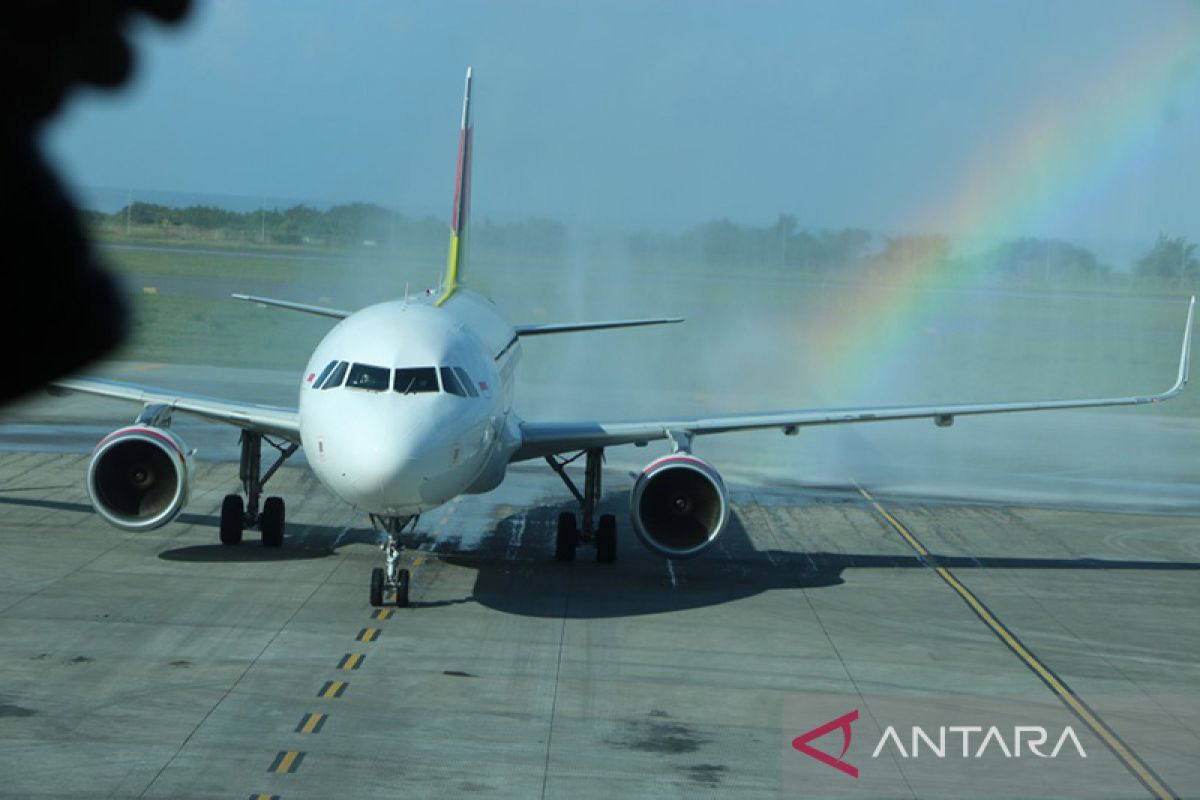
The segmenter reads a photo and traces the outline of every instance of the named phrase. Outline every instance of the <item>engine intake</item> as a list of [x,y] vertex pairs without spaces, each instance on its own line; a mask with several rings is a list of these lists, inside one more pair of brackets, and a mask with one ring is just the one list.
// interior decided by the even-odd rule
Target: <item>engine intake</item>
[[116,527],[132,531],[154,530],[173,520],[185,507],[189,492],[192,470],[191,459],[182,440],[168,429],[136,425],[117,430],[101,441],[93,453],[87,476],[87,489],[94,507],[99,514]]
[[659,459],[648,465],[636,481],[631,494],[631,515],[633,528],[641,541],[651,550],[667,558],[683,558],[696,555],[709,547],[724,530],[729,516],[728,495],[719,473],[707,462],[688,454],[673,454]]

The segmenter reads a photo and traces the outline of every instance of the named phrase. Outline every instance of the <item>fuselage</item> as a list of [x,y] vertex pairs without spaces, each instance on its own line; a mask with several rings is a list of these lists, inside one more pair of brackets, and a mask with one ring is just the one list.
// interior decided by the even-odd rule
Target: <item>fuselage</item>
[[502,481],[510,456],[519,444],[519,424],[512,412],[514,372],[520,357],[520,344],[514,329],[487,298],[461,289],[439,307],[425,299],[388,301],[359,310],[336,325],[316,348],[305,371],[299,394],[300,435],[311,466],[318,479],[341,499],[363,511],[383,516],[406,517],[425,512],[459,495],[490,490]]

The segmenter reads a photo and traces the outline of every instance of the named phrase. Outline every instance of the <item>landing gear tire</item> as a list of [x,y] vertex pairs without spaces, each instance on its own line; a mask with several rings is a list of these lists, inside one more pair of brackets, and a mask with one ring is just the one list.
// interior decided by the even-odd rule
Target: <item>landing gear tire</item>
[[555,559],[560,562],[569,562],[574,561],[578,539],[577,519],[574,513],[563,512],[559,515],[557,527]]
[[277,548],[281,546],[283,542],[285,525],[285,507],[283,499],[276,496],[266,498],[260,520],[260,526],[261,538],[263,546]]
[[243,537],[245,508],[243,499],[240,495],[230,494],[224,497],[221,508],[219,528],[220,540],[223,545],[232,546],[240,544]]
[[406,568],[399,571],[397,584],[395,592],[395,605],[402,608],[409,606],[409,596],[410,572]]
[[597,563],[615,563],[617,552],[617,529],[615,515],[605,514],[600,517],[595,539]]
[[384,570],[379,567],[372,569],[370,583],[370,604],[374,607],[381,607],[383,603]]

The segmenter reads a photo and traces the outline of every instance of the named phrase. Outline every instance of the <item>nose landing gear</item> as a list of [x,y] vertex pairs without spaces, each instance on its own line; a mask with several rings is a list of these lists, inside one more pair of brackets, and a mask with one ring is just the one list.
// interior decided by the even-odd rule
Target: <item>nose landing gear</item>
[[403,550],[401,536],[404,529],[410,525],[414,530],[420,515],[406,517],[390,517],[371,515],[371,522],[377,529],[382,528],[388,535],[387,541],[381,545],[386,561],[386,568],[374,568],[371,573],[370,590],[370,604],[376,607],[384,605],[385,592],[393,592],[393,602],[398,607],[407,607],[409,602],[410,570],[401,567]]

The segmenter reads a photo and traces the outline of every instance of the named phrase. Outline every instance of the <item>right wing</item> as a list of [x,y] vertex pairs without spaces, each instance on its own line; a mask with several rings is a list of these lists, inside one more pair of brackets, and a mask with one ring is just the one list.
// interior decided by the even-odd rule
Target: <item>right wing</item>
[[1188,380],[1192,326],[1195,302],[1194,296],[1189,305],[1176,381],[1169,389],[1157,394],[1108,398],[938,405],[819,409],[724,415],[705,417],[684,417],[621,421],[543,422],[521,422],[522,442],[510,460],[519,461],[561,453],[628,444],[644,444],[651,440],[674,439],[685,445],[696,435],[777,428],[790,435],[807,426],[929,418],[942,427],[950,425],[957,416],[1063,409],[1105,407],[1155,403],[1172,398],[1181,392]]
[[133,384],[94,378],[75,378],[56,381],[50,387],[51,393],[58,395],[77,392],[141,403],[145,405],[158,404],[211,421],[230,424],[242,429],[287,440],[296,444],[300,443],[298,410],[238,401],[232,401],[141,386]]
[[678,323],[683,322],[683,318],[673,317],[669,318],[653,318],[588,322],[515,325],[515,330],[518,336],[526,336],[609,329],[623,328]]

